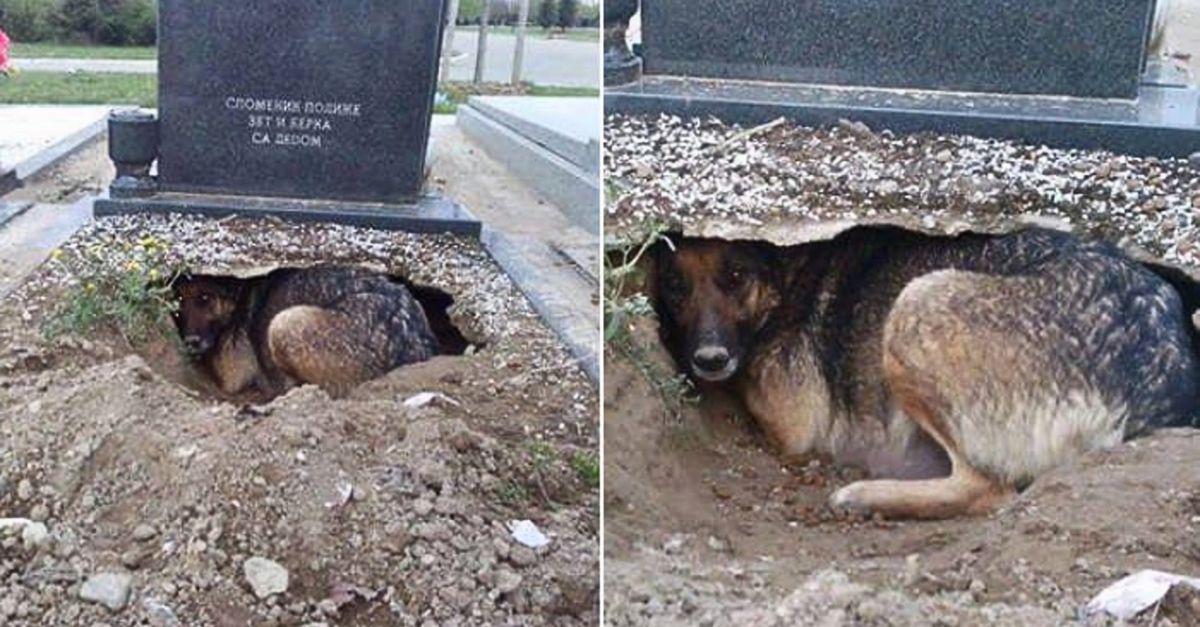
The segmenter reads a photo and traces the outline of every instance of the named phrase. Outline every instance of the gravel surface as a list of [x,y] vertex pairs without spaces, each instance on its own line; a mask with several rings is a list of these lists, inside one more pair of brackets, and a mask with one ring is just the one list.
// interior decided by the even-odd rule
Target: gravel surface
[[793,243],[804,225],[844,221],[897,223],[929,231],[1002,230],[1030,217],[1054,219],[1116,242],[1135,245],[1169,261],[1196,268],[1200,266],[1200,171],[1183,159],[1138,158],[1098,151],[1065,150],[967,136],[926,134],[898,135],[846,120],[832,128],[813,129],[781,121],[750,130],[718,121],[664,117],[609,116],[606,121],[605,162],[607,176],[621,187],[623,198],[610,206],[606,219],[609,229],[618,233],[652,220],[678,226],[700,234],[712,229],[738,237],[760,237],[766,231],[781,244]]

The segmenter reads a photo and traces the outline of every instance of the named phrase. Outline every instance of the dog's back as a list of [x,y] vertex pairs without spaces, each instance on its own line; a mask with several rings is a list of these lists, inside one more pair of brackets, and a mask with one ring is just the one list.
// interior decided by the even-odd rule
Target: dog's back
[[352,383],[375,377],[399,366],[429,359],[438,353],[438,345],[421,305],[405,287],[380,274],[361,269],[344,267],[323,267],[310,269],[285,271],[271,277],[261,304],[253,316],[251,332],[262,364],[270,379],[277,381],[283,376],[300,381]]
[[1093,388],[1108,406],[1128,408],[1127,436],[1155,427],[1195,424],[1199,380],[1195,334],[1184,303],[1198,300],[1194,286],[1184,299],[1178,290],[1188,287],[1182,277],[1172,282],[1105,243],[1082,240],[1063,233],[1035,228],[999,237],[970,235],[956,238],[933,238],[887,229],[859,229],[826,244],[800,246],[787,251],[782,265],[789,267],[783,290],[795,296],[785,301],[765,331],[768,341],[786,344],[802,333],[816,354],[816,364],[828,382],[832,403],[851,416],[884,415],[890,402],[881,384],[885,325],[903,291],[916,289],[932,273],[950,270],[1024,281],[999,282],[995,292],[955,294],[955,282],[932,283],[923,293],[910,293],[908,298],[945,300],[945,314],[970,327],[994,329],[997,355],[1006,336],[1053,339],[1071,337],[1056,354],[1033,365],[1044,383],[1066,387],[1070,381]]

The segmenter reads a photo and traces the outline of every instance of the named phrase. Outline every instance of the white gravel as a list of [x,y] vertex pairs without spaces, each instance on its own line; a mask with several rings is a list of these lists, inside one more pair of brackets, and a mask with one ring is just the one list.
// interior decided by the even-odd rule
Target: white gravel
[[605,165],[608,177],[622,190],[623,198],[609,205],[607,223],[619,232],[653,221],[682,226],[710,220],[748,226],[776,223],[798,224],[844,220],[909,223],[928,229],[956,230],[965,225],[983,230],[1004,229],[1018,216],[1053,217],[1111,240],[1137,245],[1169,261],[1200,268],[1200,172],[1183,159],[1139,158],[1099,151],[1067,150],[958,135],[899,135],[847,121],[828,129],[814,129],[783,122],[753,131],[711,120],[662,117],[611,116],[606,120]]

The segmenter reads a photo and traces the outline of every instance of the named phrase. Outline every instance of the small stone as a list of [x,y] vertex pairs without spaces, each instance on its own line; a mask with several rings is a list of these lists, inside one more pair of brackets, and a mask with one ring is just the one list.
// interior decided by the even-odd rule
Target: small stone
[[863,139],[871,139],[875,138],[875,134],[868,125],[860,121],[852,121],[845,119],[838,119],[837,127],[856,137]]
[[165,604],[153,598],[147,598],[142,602],[142,606],[145,611],[150,627],[177,627],[180,623],[172,608]]
[[708,547],[715,552],[725,552],[729,550],[729,546],[728,543],[721,539],[714,536],[709,536],[706,542]]
[[521,567],[529,567],[536,563],[537,559],[537,554],[531,549],[522,545],[517,545],[512,547],[510,551],[509,560],[515,565]]
[[514,592],[520,585],[523,579],[520,575],[509,569],[502,568],[496,572],[496,590],[501,594],[508,594]]
[[49,508],[44,504],[40,503],[31,508],[29,518],[34,521],[43,522],[49,518],[50,513]]
[[141,566],[141,564],[145,557],[145,553],[141,549],[135,548],[126,551],[121,554],[121,563],[128,568],[132,570],[135,570]]
[[921,570],[921,555],[913,553],[907,556],[905,560],[904,581],[904,586],[911,586],[916,584],[920,580]]
[[135,527],[132,533],[133,540],[139,542],[144,542],[154,538],[157,534],[157,530],[154,526],[147,524],[140,524]]
[[41,548],[49,544],[51,538],[47,526],[39,522],[34,522],[25,526],[22,530],[22,540],[24,545],[27,550],[31,550]]
[[1188,162],[1191,167],[1200,170],[1200,151],[1198,151],[1189,155]]
[[22,479],[18,484],[17,491],[17,495],[20,500],[30,500],[34,495],[34,488],[32,483],[27,479]]
[[682,551],[688,540],[687,536],[680,534],[675,534],[666,541],[663,546],[663,550],[666,554],[671,555],[678,554]]
[[890,179],[883,179],[877,184],[876,191],[882,195],[887,195],[894,194],[900,191],[901,187],[897,181]]
[[79,594],[83,600],[104,605],[114,612],[123,608],[128,599],[133,578],[128,574],[120,573],[99,573],[88,578],[81,587]]
[[16,615],[17,611],[17,606],[18,604],[16,599],[10,596],[6,596],[0,599],[0,617],[12,617]]
[[243,568],[244,577],[254,593],[260,599],[265,599],[275,594],[281,594],[287,590],[289,582],[289,575],[288,570],[275,561],[259,557],[252,557],[244,561]]

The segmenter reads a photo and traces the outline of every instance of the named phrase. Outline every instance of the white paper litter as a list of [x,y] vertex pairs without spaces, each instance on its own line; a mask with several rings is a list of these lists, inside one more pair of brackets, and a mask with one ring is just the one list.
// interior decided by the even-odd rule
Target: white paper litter
[[414,409],[424,407],[436,401],[444,402],[454,406],[459,406],[460,403],[449,397],[441,393],[433,392],[421,392],[405,400],[403,404],[405,407]]
[[1154,605],[1164,597],[1171,587],[1179,583],[1186,583],[1200,590],[1200,579],[1153,570],[1143,570],[1115,582],[1096,595],[1084,608],[1084,613],[1089,616],[1103,613],[1122,620],[1129,620]]
[[526,520],[511,521],[508,526],[513,538],[518,542],[528,547],[536,549],[549,544],[549,540],[532,521]]

